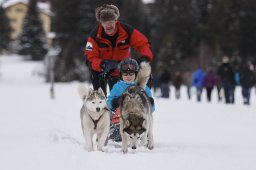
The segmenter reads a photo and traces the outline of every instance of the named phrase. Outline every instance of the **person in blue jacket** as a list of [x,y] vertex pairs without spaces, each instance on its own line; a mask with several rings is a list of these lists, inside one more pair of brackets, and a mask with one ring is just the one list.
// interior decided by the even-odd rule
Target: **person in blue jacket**
[[[109,139],[111,139],[119,143],[122,139],[121,138],[119,127],[120,129],[120,106],[119,108],[120,103],[119,101],[121,96],[129,86],[137,85],[135,80],[139,69],[139,66],[135,59],[128,58],[123,60],[119,63],[119,67],[120,77],[122,79],[115,83],[108,97],[107,98],[107,104],[109,109],[114,113],[112,116],[111,121],[112,123],[110,128],[110,132]],[[152,111],[156,110],[155,109],[154,101],[150,88],[146,85],[145,91],[149,98],[152,106]]]
[[201,100],[201,96],[203,88],[203,81],[205,76],[205,72],[200,68],[194,72],[192,78],[192,86],[196,87],[197,99],[198,102],[202,101]]
[[[129,58],[121,61],[119,65],[120,76],[121,80],[120,80],[115,84],[110,92],[109,96],[107,98],[107,103],[108,107],[111,111],[115,112],[116,110],[119,106],[119,100],[121,96],[125,91],[128,87],[135,85],[136,85],[136,81],[135,81],[139,68],[139,66],[136,60]],[[146,85],[145,91],[149,98],[152,105],[152,110],[155,111],[154,100],[152,96],[152,93],[149,87],[147,86]]]

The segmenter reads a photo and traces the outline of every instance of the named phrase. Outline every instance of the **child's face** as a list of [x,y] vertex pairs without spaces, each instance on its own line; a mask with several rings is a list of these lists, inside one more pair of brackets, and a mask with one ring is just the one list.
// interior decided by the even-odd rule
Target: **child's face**
[[130,83],[135,80],[135,73],[122,73],[122,77],[123,81],[128,82],[126,83]]

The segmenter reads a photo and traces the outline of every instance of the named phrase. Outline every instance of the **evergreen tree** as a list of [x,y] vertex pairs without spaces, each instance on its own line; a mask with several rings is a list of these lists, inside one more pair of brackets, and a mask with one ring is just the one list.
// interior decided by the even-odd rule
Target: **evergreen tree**
[[198,41],[198,36],[195,31],[198,20],[198,14],[195,9],[192,3],[195,1],[185,0],[181,1],[177,0],[156,0],[154,8],[156,9],[154,13],[155,22],[157,22],[153,32],[153,43],[155,43],[155,52],[159,61],[158,64],[165,67],[170,68],[174,70],[182,64],[184,64],[184,59],[192,56],[196,55],[196,48]]
[[239,25],[240,23],[239,32],[239,36],[240,34],[239,41],[240,53],[241,57],[247,58],[249,59],[253,57],[256,59],[256,50],[255,46],[256,42],[256,13],[255,15],[256,7],[256,1],[254,0],[246,0],[242,1],[238,1],[238,6],[241,7],[238,11],[239,19]]
[[37,1],[35,0],[30,0],[29,3],[28,7],[28,11],[24,21],[22,32],[19,39],[20,43],[20,47],[19,54],[29,56],[31,60],[42,60],[47,52],[47,42],[45,33],[43,29],[42,25],[37,6]]
[[[86,5],[87,0],[74,0],[70,1],[60,0],[52,0],[52,9],[55,14],[53,18],[53,29],[56,33],[56,39],[55,44],[60,47],[60,51],[61,50],[56,59],[54,70],[55,72],[55,80],[64,82],[68,81],[77,80],[83,81],[86,77],[86,73],[84,72],[85,64],[83,54],[83,46],[85,46],[87,33],[89,35],[89,30],[93,28],[94,25],[92,21],[87,18],[94,17],[90,5]],[[86,21],[83,20],[84,17]]]
[[1,54],[3,50],[8,50],[10,39],[10,30],[9,21],[1,4],[0,7],[0,31],[1,29],[0,34],[0,52]]
[[[141,32],[146,35],[150,42],[151,42],[150,33],[150,27],[149,18],[146,12],[146,8],[145,4],[143,4],[141,0],[123,0],[121,1],[114,1],[113,4],[117,6],[119,8],[120,14],[120,21],[128,24],[137,29]],[[136,59],[140,57],[138,53],[133,49],[132,48],[131,55],[132,57]]]

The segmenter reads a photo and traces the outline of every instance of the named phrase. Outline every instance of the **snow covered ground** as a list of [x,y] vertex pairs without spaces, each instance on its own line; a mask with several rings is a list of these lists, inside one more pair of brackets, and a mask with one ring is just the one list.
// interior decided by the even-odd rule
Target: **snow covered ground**
[[144,148],[140,148],[134,151],[130,150],[125,156],[121,151],[121,144],[112,142],[105,148],[105,152],[88,152],[83,148],[84,142],[81,130],[79,112],[82,104],[77,92],[78,82],[55,84],[56,100],[51,100],[49,91],[50,85],[45,83],[43,79],[38,76],[38,70],[42,70],[42,62],[24,62],[19,57],[15,56],[0,56],[0,170],[7,170],[104,170],[120,169],[125,170],[137,169],[154,170],[158,169],[175,170],[256,170],[256,105],[255,90],[252,91],[252,97],[251,106],[243,106],[240,87],[236,89],[236,105],[227,105],[217,102],[216,91],[214,94],[212,103],[205,102],[205,95],[201,103],[197,103],[194,95],[191,101],[187,100],[184,87],[182,91],[182,98],[179,102],[173,98],[173,89],[171,100],[156,98],[156,111],[154,115],[154,126],[155,148],[152,152]]

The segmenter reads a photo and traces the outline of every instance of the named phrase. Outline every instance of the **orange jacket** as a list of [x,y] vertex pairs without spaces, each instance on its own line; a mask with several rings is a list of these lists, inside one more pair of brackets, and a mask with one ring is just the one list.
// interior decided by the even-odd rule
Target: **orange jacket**
[[[117,25],[119,33],[116,41],[116,45],[113,49],[111,42],[107,39],[102,37],[102,34],[103,28],[101,24],[92,32],[87,41],[86,48],[84,53],[91,65],[91,67],[94,71],[101,72],[103,71],[100,66],[102,61],[105,60],[111,60],[119,62],[124,59],[130,57],[130,51],[131,53],[130,47],[132,47],[137,51],[139,52],[141,56],[146,57],[148,57],[151,62],[153,57],[148,40],[142,33],[128,25],[123,23],[117,22]],[[117,69],[110,75],[113,76],[118,76],[119,74],[118,70]]]

